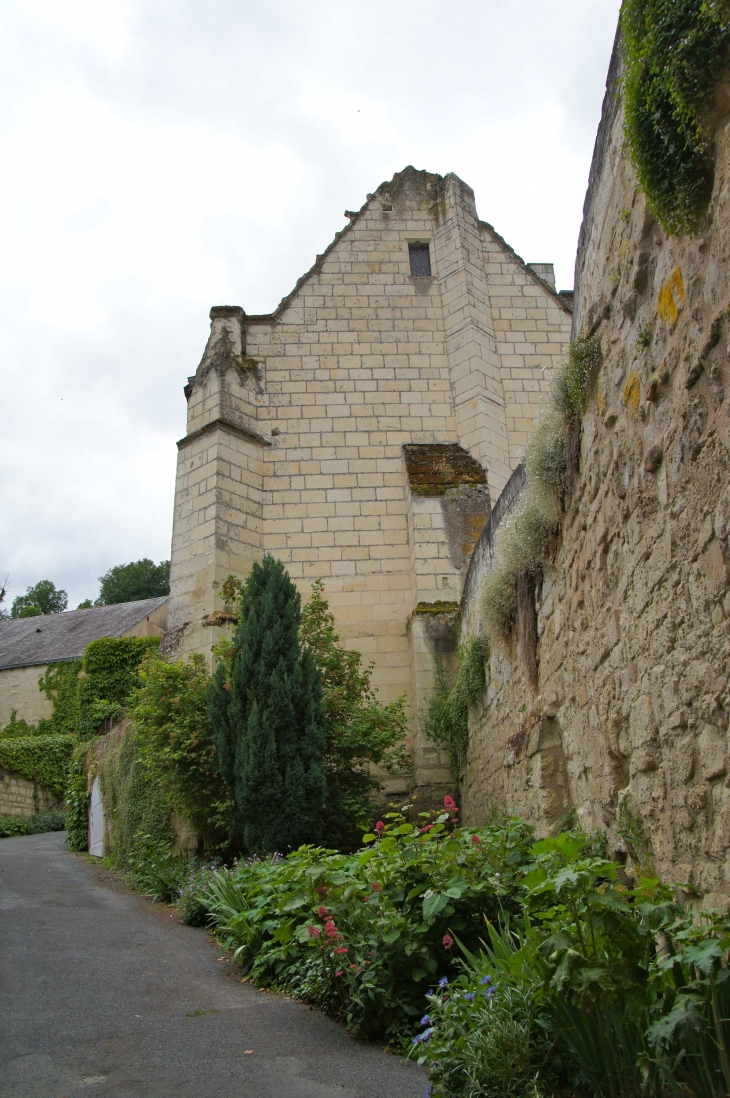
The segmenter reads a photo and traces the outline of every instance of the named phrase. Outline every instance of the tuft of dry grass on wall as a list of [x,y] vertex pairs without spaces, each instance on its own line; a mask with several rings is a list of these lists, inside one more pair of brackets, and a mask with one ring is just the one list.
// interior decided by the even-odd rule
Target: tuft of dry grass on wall
[[524,455],[527,483],[514,513],[508,518],[499,535],[496,558],[482,585],[482,609],[487,635],[491,641],[505,640],[515,620],[518,602],[517,588],[520,575],[533,577],[549,562],[552,542],[562,523],[562,500],[570,479],[568,452],[571,438],[575,435],[585,408],[592,380],[600,362],[600,347],[595,339],[571,343],[567,360],[554,377],[550,397],[534,424]]

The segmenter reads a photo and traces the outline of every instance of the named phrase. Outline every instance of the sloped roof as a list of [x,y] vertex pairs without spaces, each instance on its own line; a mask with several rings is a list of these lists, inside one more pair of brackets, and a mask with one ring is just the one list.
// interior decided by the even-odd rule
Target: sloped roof
[[87,645],[100,637],[120,637],[140,621],[147,617],[168,600],[169,595],[158,598],[0,622],[0,669],[47,664],[81,657]]

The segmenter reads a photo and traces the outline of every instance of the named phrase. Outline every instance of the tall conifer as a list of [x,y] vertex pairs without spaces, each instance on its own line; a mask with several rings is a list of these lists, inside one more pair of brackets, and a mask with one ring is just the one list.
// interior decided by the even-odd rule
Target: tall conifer
[[300,597],[282,564],[267,555],[261,564],[255,563],[244,589],[241,604],[241,620],[234,637],[234,653],[229,678],[224,664],[218,665],[209,694],[209,708],[218,747],[221,770],[235,797],[237,839],[249,853],[266,854],[321,841],[325,783],[323,760],[325,748],[321,678],[310,652],[301,649],[298,636],[301,613]]

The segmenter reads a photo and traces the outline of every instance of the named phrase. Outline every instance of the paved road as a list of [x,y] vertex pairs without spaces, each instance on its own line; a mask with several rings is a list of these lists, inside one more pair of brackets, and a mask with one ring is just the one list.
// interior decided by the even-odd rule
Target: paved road
[[340,1026],[308,1007],[241,983],[202,930],[182,926],[168,911],[121,886],[106,870],[66,852],[62,833],[0,840],[0,1095],[4,1098],[168,1098],[417,1098],[421,1098],[427,1082],[414,1064],[352,1040]]

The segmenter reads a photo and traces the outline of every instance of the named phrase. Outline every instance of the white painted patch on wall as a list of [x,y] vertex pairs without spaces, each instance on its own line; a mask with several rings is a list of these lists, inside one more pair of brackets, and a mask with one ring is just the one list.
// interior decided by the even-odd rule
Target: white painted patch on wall
[[101,787],[98,775],[94,780],[91,791],[89,814],[89,853],[93,856],[104,857],[104,814]]

